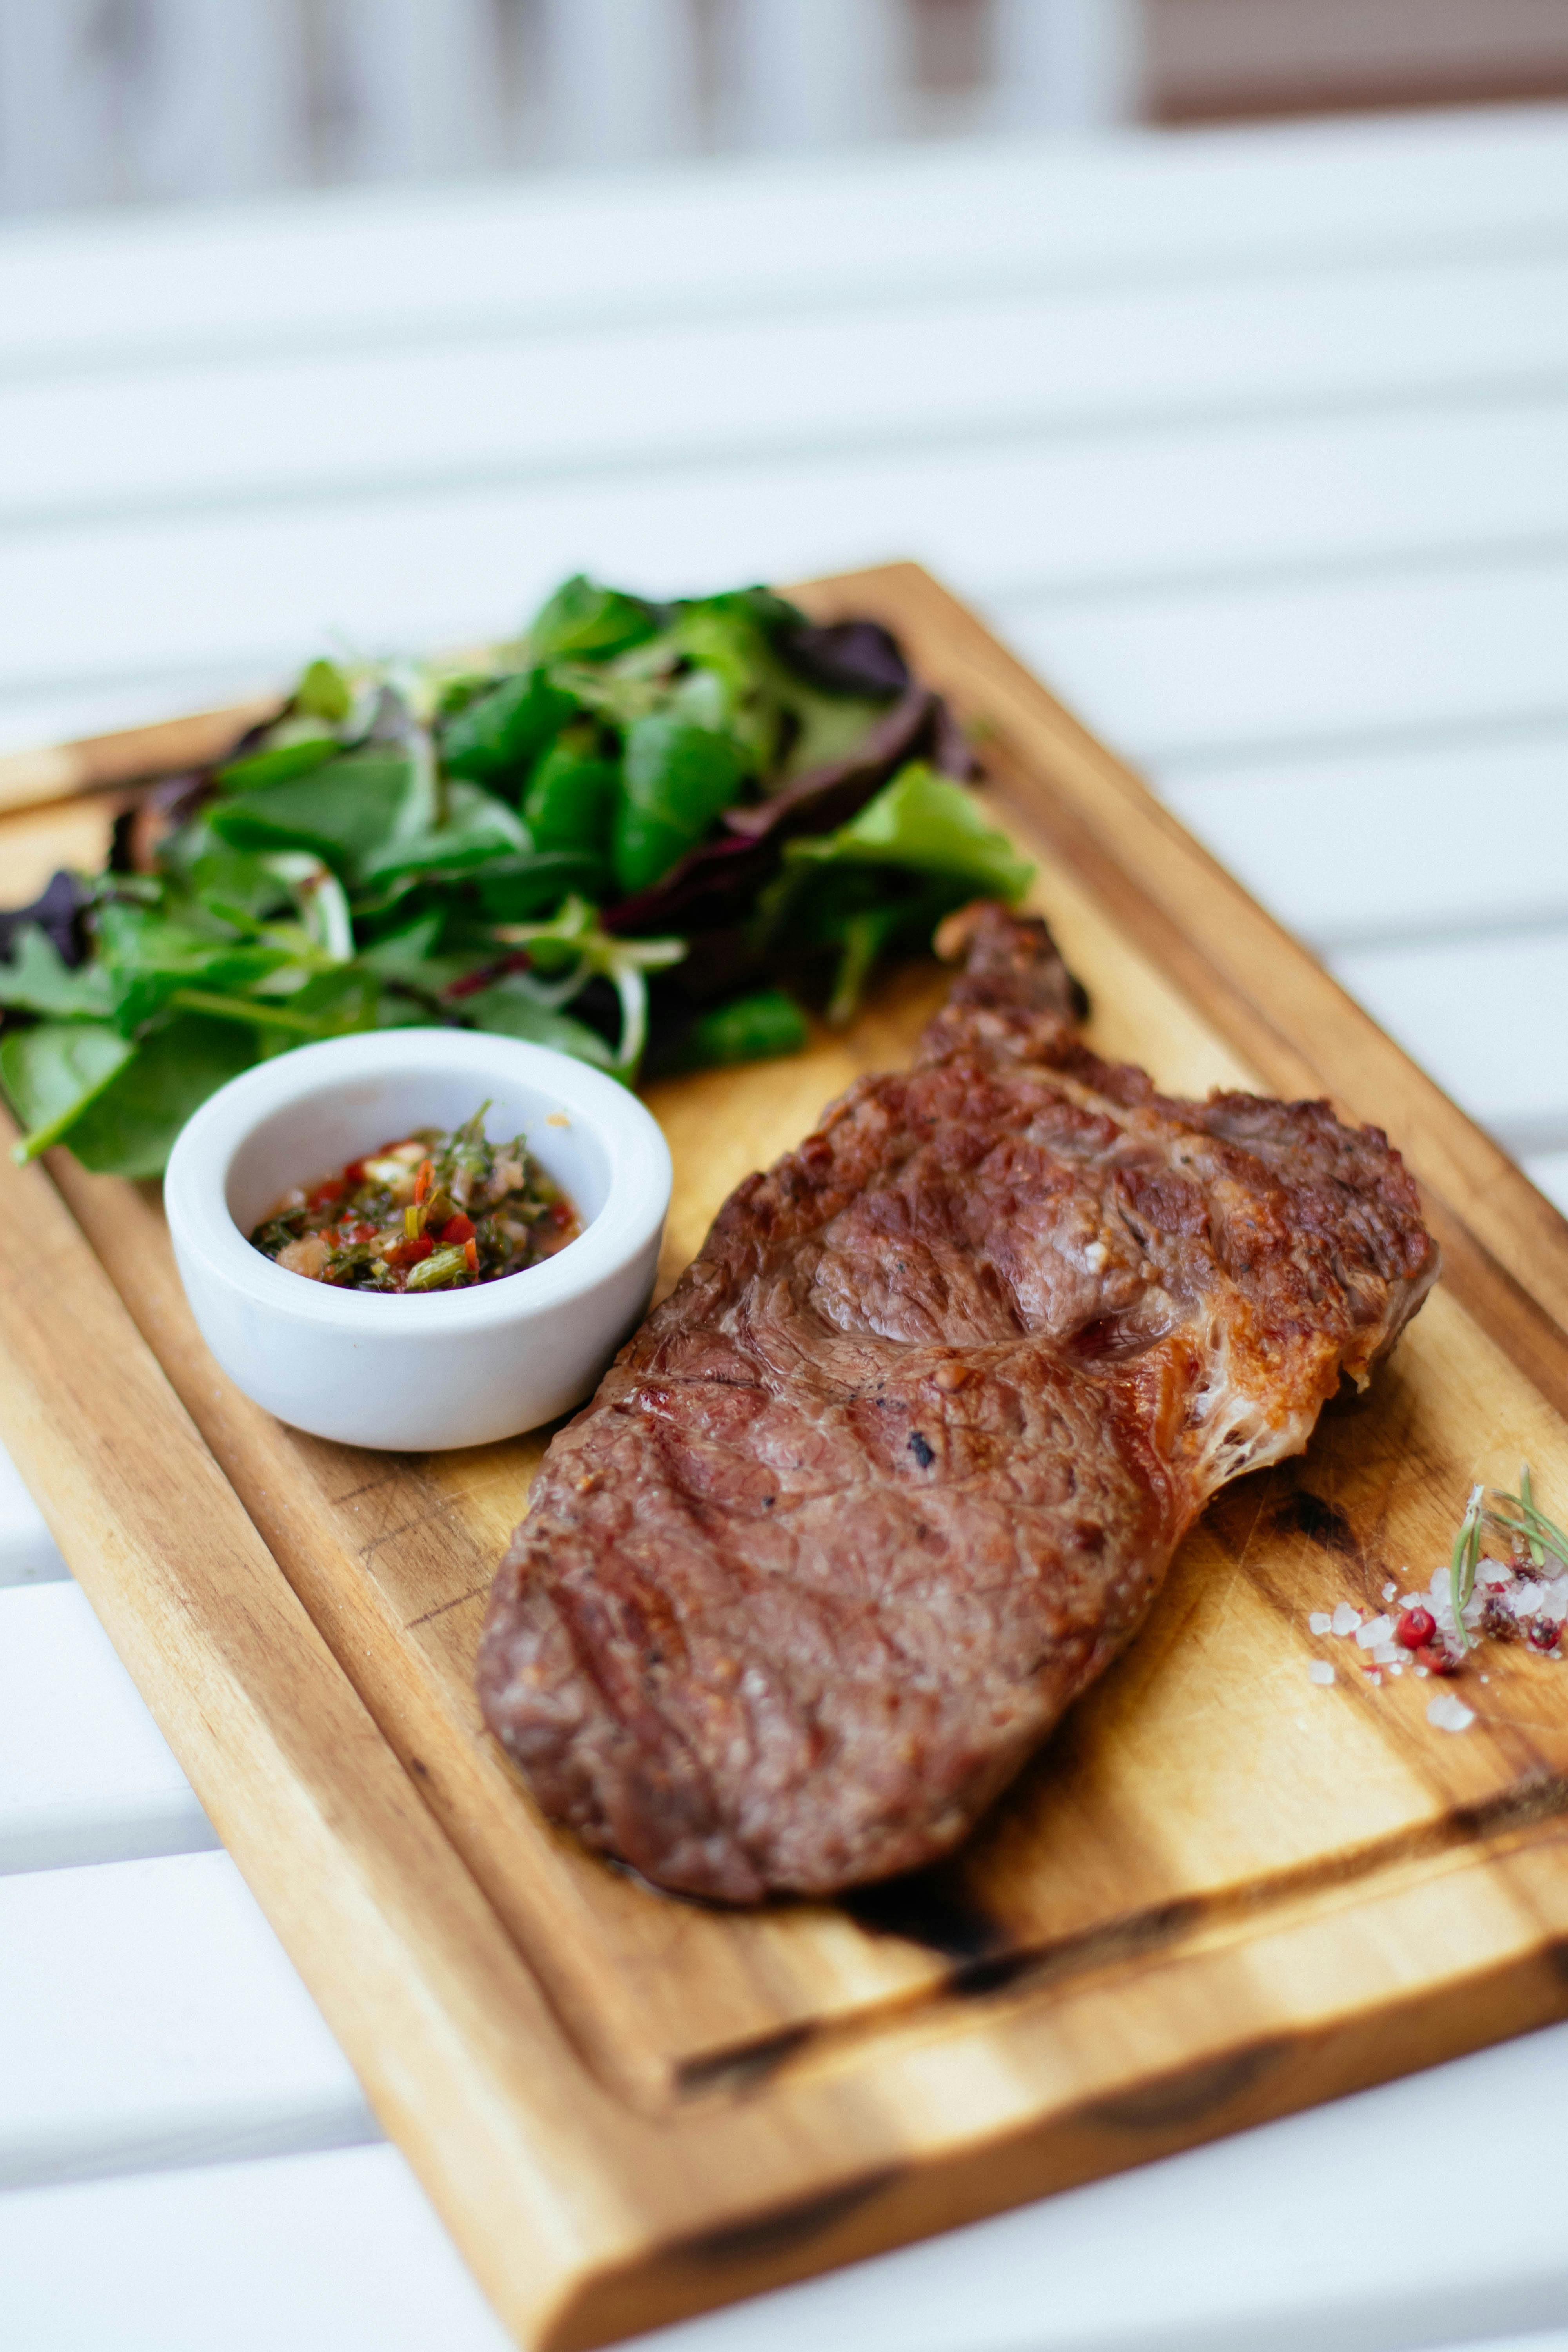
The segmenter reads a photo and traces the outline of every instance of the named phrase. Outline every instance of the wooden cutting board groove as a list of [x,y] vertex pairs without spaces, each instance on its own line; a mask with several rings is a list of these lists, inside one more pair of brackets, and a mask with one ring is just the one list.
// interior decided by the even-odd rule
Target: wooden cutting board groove
[[[1219,1085],[1319,1095],[1387,1127],[1417,1172],[1446,1252],[1447,1279],[1367,1396],[1331,1407],[1306,1456],[1227,1490],[1192,1533],[1145,1632],[952,1864],[896,1887],[738,1916],[661,1898],[542,1824],[479,1723],[469,1678],[489,1582],[542,1447],[537,1438],[457,1455],[376,1456],[300,1437],[253,1408],[216,1371],[184,1307],[154,1190],[88,1176],[68,1160],[0,1176],[0,1432],[254,1889],[502,2315],[527,2345],[593,2344],[1568,2014],[1568,1668],[1501,1648],[1464,1685],[1479,1720],[1458,1738],[1426,1722],[1430,1683],[1367,1684],[1344,1644],[1312,1641],[1307,1612],[1429,1578],[1474,1477],[1510,1484],[1527,1457],[1548,1500],[1568,1505],[1568,1227],[1510,1162],[965,611],[913,566],[891,566],[800,592],[823,617],[875,613],[982,733],[992,809],[1041,866],[1036,897],[1093,998],[1092,1039],[1187,1093]],[[854,1030],[787,1062],[652,1088],[678,1171],[661,1280],[674,1280],[731,1184],[798,1139],[857,1071],[900,1064],[946,983],[934,967],[911,967],[885,984]],[[78,761],[107,797],[146,752],[124,739]],[[47,1297],[24,1240],[49,1232]],[[1340,1670],[1332,1690],[1309,1682],[1308,1660],[1327,1653]],[[61,844],[83,838],[77,803],[58,811]],[[43,817],[8,820],[36,856]]]

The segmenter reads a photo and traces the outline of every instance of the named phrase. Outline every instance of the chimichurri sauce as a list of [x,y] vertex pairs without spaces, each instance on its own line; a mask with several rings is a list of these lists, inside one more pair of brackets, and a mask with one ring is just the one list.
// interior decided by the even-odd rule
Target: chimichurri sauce
[[391,1293],[444,1291],[505,1278],[557,1254],[583,1231],[574,1207],[530,1157],[521,1136],[509,1143],[490,1143],[484,1135],[486,1104],[463,1126],[449,1133],[422,1129],[288,1194],[249,1236],[254,1246],[286,1270],[340,1287]]

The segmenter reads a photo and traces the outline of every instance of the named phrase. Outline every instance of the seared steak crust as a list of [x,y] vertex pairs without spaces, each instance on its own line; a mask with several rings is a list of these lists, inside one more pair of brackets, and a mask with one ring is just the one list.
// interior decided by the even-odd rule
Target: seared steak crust
[[1143,1072],[1100,1061],[1077,1035],[1073,987],[1042,923],[979,906],[947,927],[967,963],[910,1071],[858,1082],[799,1148],[731,1195],[694,1264],[613,1365],[593,1402],[552,1441],[494,1589],[478,1672],[482,1708],[548,1814],[665,1886],[737,1903],[784,1889],[817,1895],[904,1870],[950,1850],[1139,1625],[1184,1531],[1220,1484],[1300,1448],[1344,1370],[1362,1380],[1422,1301],[1438,1268],[1410,1178],[1379,1130],[1342,1126],[1328,1106],[1218,1093],[1201,1104],[1162,1097]]

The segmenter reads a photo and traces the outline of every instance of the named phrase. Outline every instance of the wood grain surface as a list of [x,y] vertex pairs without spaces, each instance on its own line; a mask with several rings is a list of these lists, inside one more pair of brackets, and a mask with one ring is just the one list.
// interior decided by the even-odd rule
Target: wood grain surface
[[[85,1175],[68,1160],[3,1180],[0,1431],[240,1864],[493,2299],[524,2343],[587,2344],[1445,2056],[1568,2011],[1568,1670],[1511,1647],[1465,1677],[1478,1722],[1458,1738],[1426,1723],[1429,1682],[1370,1683],[1340,1643],[1332,1689],[1309,1681],[1308,1612],[1428,1580],[1476,1477],[1510,1485],[1526,1457],[1548,1502],[1568,1499],[1568,1228],[1512,1167],[976,622],[913,566],[893,566],[800,592],[820,614],[878,613],[980,732],[994,813],[1041,862],[1035,897],[1093,998],[1092,1040],[1181,1092],[1236,1084],[1319,1095],[1387,1127],[1416,1171],[1445,1246],[1447,1277],[1366,1397],[1331,1407],[1306,1456],[1226,1492],[1188,1538],[1146,1631],[953,1864],[889,1890],[739,1916],[658,1896],[543,1825],[479,1723],[469,1678],[486,1591],[543,1439],[455,1454],[373,1455],[299,1436],[247,1403],[212,1365],[184,1306],[154,1191]],[[650,1089],[677,1170],[662,1279],[672,1280],[734,1181],[797,1140],[856,1071],[900,1063],[945,983],[933,965],[890,981],[855,1028],[787,1061]],[[16,1236],[38,1216],[50,1235],[47,1281]]]

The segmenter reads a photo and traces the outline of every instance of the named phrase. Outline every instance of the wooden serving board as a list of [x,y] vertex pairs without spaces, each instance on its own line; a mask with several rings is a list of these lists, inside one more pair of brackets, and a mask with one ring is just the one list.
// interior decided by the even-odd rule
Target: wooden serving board
[[[419,1457],[362,1453],[299,1436],[247,1403],[210,1361],[184,1306],[154,1191],[85,1175],[68,1160],[0,1176],[0,1432],[220,1832],[497,2308],[525,2346],[589,2346],[1390,2076],[1568,2013],[1568,1667],[1493,1645],[1462,1685],[1479,1720],[1459,1737],[1427,1724],[1430,1681],[1367,1682],[1352,1645],[1310,1639],[1308,1612],[1428,1580],[1475,1478],[1511,1485],[1528,1457],[1548,1507],[1568,1504],[1568,1225],[1516,1170],[961,606],[915,567],[899,564],[802,592],[817,614],[876,614],[982,734],[991,809],[1040,866],[1036,898],[1093,998],[1092,1041],[1185,1093],[1221,1084],[1318,1096],[1389,1129],[1418,1175],[1446,1255],[1446,1279],[1366,1397],[1331,1408],[1305,1457],[1229,1489],[1186,1542],[1146,1630],[955,1862],[851,1900],[731,1914],[658,1896],[544,1825],[479,1722],[469,1679],[487,1591],[542,1441]],[[854,1030],[792,1059],[651,1089],[677,1167],[662,1279],[672,1281],[733,1181],[796,1141],[854,1073],[900,1062],[947,982],[932,965],[889,982]],[[82,807],[10,820],[33,856],[55,823],[82,857]],[[1306,1671],[1327,1650],[1340,1672],[1328,1689]]]

